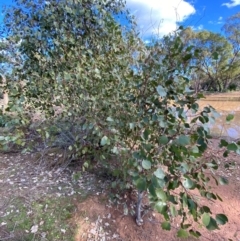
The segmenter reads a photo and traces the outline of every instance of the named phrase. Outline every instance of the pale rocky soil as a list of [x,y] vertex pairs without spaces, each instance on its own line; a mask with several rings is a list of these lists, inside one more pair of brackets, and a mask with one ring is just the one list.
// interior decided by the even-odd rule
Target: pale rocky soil
[[[80,179],[74,180],[73,168],[45,170],[36,163],[32,155],[10,154],[0,154],[0,240],[3,241],[8,240],[15,241],[4,227],[4,224],[1,219],[6,213],[13,200],[20,197],[27,203],[34,201],[47,196],[63,197],[77,195],[88,195],[87,199],[81,201],[75,200],[74,204],[76,207],[71,222],[74,222],[78,228],[75,237],[75,241],[103,241],[107,240],[136,241],[177,241],[182,239],[177,238],[176,234],[178,227],[178,220],[172,220],[172,224],[174,228],[170,231],[163,231],[160,226],[163,219],[146,205],[144,212],[144,226],[138,227],[135,223],[132,213],[136,198],[135,192],[126,193],[118,197],[114,203],[107,193],[107,188],[112,180],[102,180],[94,174],[86,173],[82,173]],[[213,213],[225,213],[228,217],[230,221],[219,230],[210,232],[202,228],[198,228],[202,235],[199,240],[223,241],[231,239],[235,241],[240,241],[240,157],[232,153],[226,160],[222,156],[222,151],[219,150],[217,140],[213,140],[211,146],[208,151],[207,156],[214,156],[221,164],[218,174],[229,178],[229,185],[223,186],[214,186],[214,191],[218,193],[222,198],[223,202],[216,201],[211,203],[205,200],[200,200],[212,208]],[[236,165],[228,169],[223,167],[226,162],[235,164]],[[82,170],[75,167],[74,172]],[[188,241],[197,239],[191,238],[187,238]],[[124,204],[127,203],[128,211]]]

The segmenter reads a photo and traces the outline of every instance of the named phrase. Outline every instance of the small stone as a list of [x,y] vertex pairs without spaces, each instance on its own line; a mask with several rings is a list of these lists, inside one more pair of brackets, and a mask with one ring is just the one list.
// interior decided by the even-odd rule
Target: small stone
[[96,235],[97,233],[95,229],[91,229],[90,232],[91,234]]

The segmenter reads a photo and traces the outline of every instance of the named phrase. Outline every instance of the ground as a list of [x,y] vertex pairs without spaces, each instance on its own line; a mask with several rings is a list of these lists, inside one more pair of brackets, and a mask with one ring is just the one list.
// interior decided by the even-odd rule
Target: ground
[[[120,196],[109,197],[108,189],[112,180],[101,177],[95,173],[82,172],[79,166],[69,167],[62,169],[43,169],[36,160],[35,156],[31,154],[18,154],[10,153],[0,155],[0,240],[21,241],[62,241],[102,241],[106,240],[137,241],[153,240],[175,241],[182,240],[176,236],[178,227],[178,220],[172,220],[173,227],[171,231],[163,231],[160,226],[163,220],[161,216],[153,211],[146,204],[144,212],[144,225],[139,227],[135,224],[133,213],[136,197],[134,192],[127,192]],[[240,241],[240,157],[232,153],[227,159],[222,157],[222,151],[218,147],[218,140],[214,139],[211,143],[206,155],[215,157],[221,163],[217,175],[228,177],[229,185],[221,186],[213,186],[214,190],[222,197],[223,202],[217,201],[210,203],[206,200],[198,200],[209,205],[215,213],[225,213],[230,221],[219,230],[210,232],[196,225],[202,235],[198,240],[233,240]],[[190,237],[184,240],[197,240]]]

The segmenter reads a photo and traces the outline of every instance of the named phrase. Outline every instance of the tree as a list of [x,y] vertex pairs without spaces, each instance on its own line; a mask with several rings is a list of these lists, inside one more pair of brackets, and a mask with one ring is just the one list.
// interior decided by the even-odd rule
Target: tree
[[[24,123],[33,123],[22,114],[37,109],[42,113],[41,123],[37,129],[48,148],[58,146],[67,151],[69,159],[85,158],[84,168],[96,164],[96,159],[103,166],[107,166],[116,178],[113,186],[123,182],[124,186],[134,186],[138,191],[138,203],[136,213],[137,224],[142,225],[141,210],[141,202],[144,192],[149,194],[151,205],[164,216],[166,221],[161,224],[163,228],[169,230],[171,217],[181,215],[182,221],[178,236],[187,236],[186,228],[193,235],[198,237],[200,233],[191,229],[187,217],[191,216],[197,223],[202,219],[203,225],[211,230],[228,221],[224,214],[218,214],[214,217],[209,208],[198,203],[191,190],[196,189],[203,198],[222,200],[218,195],[209,190],[209,178],[204,171],[209,168],[213,172],[218,166],[216,160],[207,160],[201,159],[207,147],[210,136],[207,124],[213,121],[218,115],[212,107],[206,107],[200,112],[197,102],[202,96],[190,90],[190,81],[188,77],[193,69],[191,61],[197,62],[197,52],[192,52],[192,48],[185,47],[178,32],[164,39],[169,51],[164,51],[163,44],[158,41],[151,47],[145,45],[135,32],[134,23],[128,17],[129,27],[123,28],[115,19],[116,14],[126,14],[121,1],[112,1],[104,5],[96,1],[65,0],[53,1],[37,1],[15,1],[19,4],[7,11],[5,21],[9,36],[17,36],[21,38],[20,50],[23,61],[22,67],[17,69],[18,78],[26,80],[24,88],[13,87],[16,91],[10,111],[18,112],[19,121],[15,127],[20,129]],[[17,136],[10,133],[3,135],[0,140],[3,146],[10,140],[24,145],[24,132]],[[238,144],[221,143],[230,150],[239,150]],[[212,178],[217,182],[224,183],[225,179],[219,177],[219,181],[213,173]],[[61,106],[61,114],[56,114],[55,106]],[[190,122],[188,113],[197,114]],[[108,157],[114,155],[114,162]],[[61,135],[65,138],[58,140]]]
[[239,71],[238,67],[239,63],[232,45],[224,36],[211,32],[205,30],[196,32],[194,32],[190,29],[185,29],[181,35],[184,39],[187,46],[194,46],[193,50],[195,51],[198,50],[198,54],[197,58],[193,59],[193,63],[196,67],[192,73],[192,76],[194,80],[193,85],[196,91],[203,89],[208,90],[218,91],[222,91],[227,90],[230,85],[238,81]]
[[223,29],[228,39],[231,43],[233,45],[234,53],[235,58],[239,58],[240,44],[240,29],[239,31],[240,23],[240,12],[237,12],[239,13],[232,15],[234,16],[229,17],[223,27]]
[[[240,25],[240,12],[236,14],[227,19],[226,23],[224,24],[223,29],[228,40],[232,45],[233,47],[233,57],[230,63],[230,65],[233,65],[233,70],[235,75],[235,79],[239,81],[240,75],[238,65],[239,67],[240,61],[240,33],[239,29]],[[237,81],[236,86],[238,86],[239,85]]]
[[12,74],[12,70],[18,66],[20,66],[22,63],[21,55],[19,53],[19,48],[18,50],[19,43],[16,38],[13,37],[13,39],[8,39],[2,38],[2,40],[0,44],[0,69],[1,73],[9,76]]
[[232,45],[227,41],[225,37],[224,37],[219,34],[215,34],[210,32],[203,31],[198,33],[197,36],[198,41],[196,45],[200,47],[202,55],[198,65],[200,70],[205,73],[208,79],[207,83],[207,89],[211,88],[216,91],[221,91],[226,90],[231,82],[236,81],[237,75],[238,77],[239,72],[237,67],[239,63],[236,60],[233,51]]
[[9,87],[16,79],[14,78],[15,74],[15,70],[22,66],[23,63],[22,56],[19,51],[19,44],[20,40],[15,36],[13,36],[7,39],[5,36],[1,38],[0,45],[0,74],[1,78],[0,85],[0,98],[4,100],[2,100],[3,104],[1,109],[5,112],[5,107],[6,109],[9,101],[8,94],[9,96]]

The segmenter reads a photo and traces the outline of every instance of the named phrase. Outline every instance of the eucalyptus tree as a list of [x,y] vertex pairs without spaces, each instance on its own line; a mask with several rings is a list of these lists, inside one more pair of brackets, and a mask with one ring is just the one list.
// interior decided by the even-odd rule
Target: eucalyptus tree
[[[190,73],[194,69],[191,65],[193,60],[198,64],[198,53],[185,46],[178,32],[164,39],[169,51],[164,50],[162,42],[157,42],[151,47],[145,45],[135,32],[134,23],[125,10],[122,1],[94,1],[82,0],[36,1],[16,0],[17,4],[7,11],[5,21],[9,36],[17,36],[22,40],[19,47],[23,61],[16,73],[19,79],[24,79],[26,83],[23,89],[14,84],[13,88],[16,92],[15,101],[9,109],[19,113],[19,125],[31,121],[22,115],[26,109],[31,110],[39,109],[42,114],[41,121],[45,122],[37,130],[47,142],[47,146],[57,146],[68,149],[70,159],[85,157],[84,167],[95,165],[96,161],[89,158],[89,154],[93,154],[95,159],[110,168],[116,179],[112,186],[123,183],[124,187],[133,185],[138,191],[138,203],[136,213],[137,224],[142,225],[141,204],[144,192],[148,194],[151,205],[164,216],[165,220],[162,224],[162,228],[169,230],[171,226],[171,219],[176,216],[181,216],[181,226],[178,232],[179,237],[187,236],[186,228],[193,235],[197,237],[201,234],[191,228],[188,217],[212,230],[227,222],[227,217],[223,214],[212,214],[208,207],[198,203],[192,190],[196,190],[205,199],[222,199],[208,188],[210,179],[205,171],[210,168],[213,173],[212,178],[218,183],[223,184],[227,181],[221,177],[217,178],[214,172],[218,165],[216,160],[202,158],[207,148],[210,136],[208,124],[213,122],[218,115],[212,107],[207,107],[200,111],[197,101],[203,96],[190,90]],[[2,145],[6,144],[8,140],[21,142],[24,133],[22,132],[16,137],[9,134],[0,138]],[[125,29],[115,19],[120,15],[127,18],[128,25]],[[238,151],[239,147],[237,144],[220,143],[229,150]],[[61,114],[56,114],[55,106],[61,106]],[[59,142],[60,131],[64,132],[64,140]],[[195,118],[190,121],[189,114],[195,114]],[[63,123],[64,128],[60,129],[58,123]]]
[[[126,61],[131,55],[131,32],[125,32],[115,19],[117,15],[122,15],[123,5],[122,1],[100,2],[102,1],[82,1],[78,0],[66,1],[62,0],[58,1],[16,1],[15,5],[7,10],[5,14],[5,24],[9,39],[15,35],[22,41],[19,47],[23,61],[23,63],[17,70],[18,79],[24,80],[27,84],[27,86],[18,98],[25,100],[26,105],[22,102],[21,106],[27,108],[34,108],[40,111],[44,116],[49,118],[54,116],[56,111],[56,106],[62,107],[62,114],[61,118],[71,118],[73,123],[77,121],[83,124],[89,121],[95,129],[100,130],[102,120],[102,110],[111,111],[110,107],[114,104],[114,100],[110,103],[104,100],[105,96],[98,95],[100,90],[112,86],[116,87],[115,92],[108,92],[108,96],[114,96],[117,89],[120,73],[116,78],[117,72],[123,72],[126,68]],[[14,90],[22,89],[17,86],[13,86]],[[76,141],[71,138],[70,144]],[[86,142],[86,147],[90,142]],[[122,35],[126,36],[125,40]]]
[[234,56],[235,54],[236,58],[239,58],[240,46],[240,12],[238,12],[227,19],[223,27],[224,32],[228,39],[231,43],[233,46],[234,52]]
[[205,73],[207,79],[206,86],[207,90],[211,88],[216,91],[222,91],[227,89],[230,83],[236,81],[239,71],[237,67],[239,63],[235,57],[233,46],[229,42],[225,37],[218,34],[213,33],[205,31],[201,31],[203,32],[198,32],[196,37],[197,39],[196,45],[201,49],[201,54],[199,57],[199,61],[198,65],[200,70]]
[[207,90],[218,91],[222,91],[227,90],[230,85],[238,81],[239,71],[238,64],[239,66],[239,61],[236,57],[236,52],[231,42],[225,37],[219,33],[215,33],[208,31],[204,30],[200,31],[194,31],[189,28],[184,30],[181,34],[183,40],[187,46],[192,46],[192,51],[198,51],[198,54],[197,58],[192,59],[192,64],[196,67],[192,73],[193,79],[193,87],[194,85],[197,92],[202,89]]
[[240,12],[237,13],[227,19],[223,27],[223,30],[229,42],[232,44],[233,48],[233,57],[230,62],[229,64],[230,68],[233,64],[233,76],[234,74],[236,81],[237,79],[236,85],[239,85],[240,71],[239,73],[240,55]]

